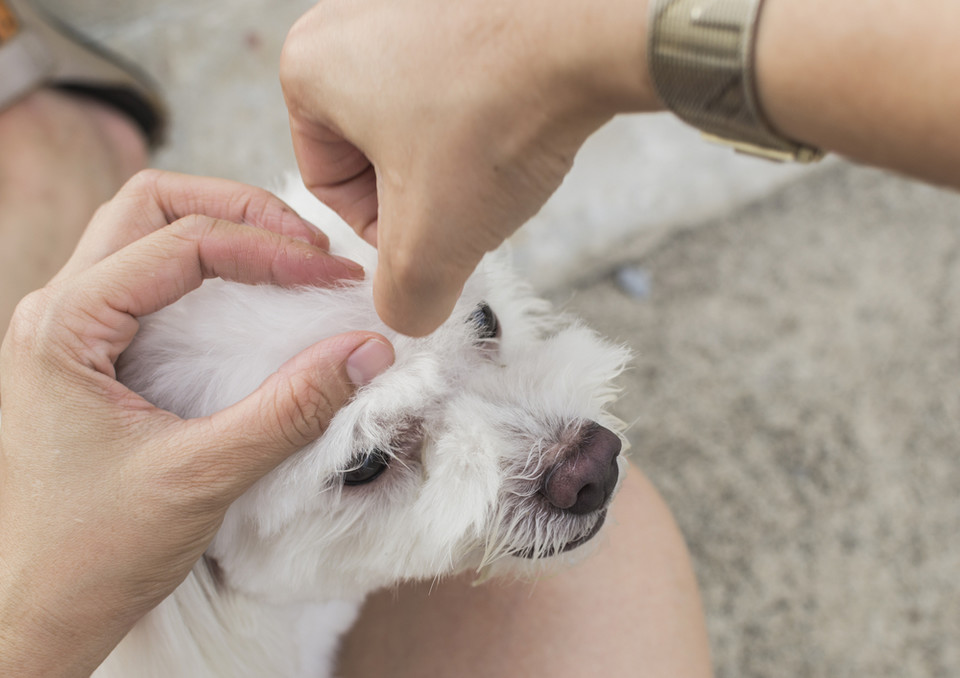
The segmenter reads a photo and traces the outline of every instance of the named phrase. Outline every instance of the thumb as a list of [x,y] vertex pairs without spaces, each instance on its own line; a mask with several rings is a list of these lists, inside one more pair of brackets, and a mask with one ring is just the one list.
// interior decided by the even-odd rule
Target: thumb
[[214,468],[223,468],[226,459],[232,466],[230,474],[234,495],[238,495],[289,456],[321,436],[338,410],[348,401],[357,387],[364,385],[388,368],[394,361],[393,348],[383,336],[367,332],[354,332],[333,337],[310,347],[288,361],[253,393],[238,403],[210,417],[208,421],[214,437],[205,447],[214,458],[209,460]]

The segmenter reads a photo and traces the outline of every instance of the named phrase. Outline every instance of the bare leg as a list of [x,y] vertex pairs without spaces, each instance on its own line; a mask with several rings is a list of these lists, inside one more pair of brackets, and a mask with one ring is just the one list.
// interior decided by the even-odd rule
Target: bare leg
[[0,277],[0,335],[4,334],[16,303],[27,293],[43,285],[65,263],[95,209],[114,194],[127,178],[146,165],[147,157],[146,145],[137,128],[123,115],[94,101],[42,89],[0,113]]
[[711,675],[707,636],[699,595],[686,547],[665,504],[647,480],[633,467],[611,511],[611,523],[596,554],[574,569],[536,583],[490,583],[473,588],[470,577],[454,579],[438,585],[418,584],[378,594],[370,599],[344,645],[341,672],[346,678],[505,677],[628,676],[640,678],[699,678]]

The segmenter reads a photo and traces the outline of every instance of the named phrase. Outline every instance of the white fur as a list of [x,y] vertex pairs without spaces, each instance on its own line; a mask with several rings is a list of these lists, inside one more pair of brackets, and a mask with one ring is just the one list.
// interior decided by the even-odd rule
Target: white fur
[[[382,324],[373,308],[370,284],[377,254],[301,188],[290,188],[283,198],[331,237],[332,251],[360,262],[368,272],[364,283],[329,289],[285,289],[210,281],[172,306],[142,320],[140,333],[119,363],[121,379],[152,402],[185,417],[204,416],[244,398],[290,357],[323,338],[354,329],[381,331],[395,344],[396,365],[361,390],[336,416],[323,436],[256,484],[231,507],[207,554],[218,565],[218,578],[203,560],[175,593],[142,620],[96,672],[96,678],[249,678],[329,676],[339,634],[350,625],[366,593],[406,580],[434,578],[464,570],[492,573],[535,572],[540,560],[512,555],[527,548],[543,556],[589,532],[603,515],[572,516],[548,507],[536,491],[545,468],[582,423],[593,419],[616,431],[619,423],[604,411],[614,394],[611,383],[628,358],[626,351],[603,341],[592,331],[555,314],[509,271],[501,254],[488,257],[470,280],[451,319],[428,338],[401,337]],[[383,475],[368,485],[343,486],[339,478],[362,454],[378,447],[394,456]],[[480,344],[468,317],[485,300],[500,318],[501,340]]]

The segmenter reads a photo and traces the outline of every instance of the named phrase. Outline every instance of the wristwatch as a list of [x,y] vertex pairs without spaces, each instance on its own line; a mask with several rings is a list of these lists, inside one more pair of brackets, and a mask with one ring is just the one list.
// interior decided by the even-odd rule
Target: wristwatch
[[820,149],[786,138],[772,127],[765,117],[758,101],[754,65],[756,29],[763,0],[651,0],[649,21],[648,62],[654,87],[665,104],[679,117],[700,130],[707,139],[730,146],[739,152],[781,162],[816,162],[825,155]]

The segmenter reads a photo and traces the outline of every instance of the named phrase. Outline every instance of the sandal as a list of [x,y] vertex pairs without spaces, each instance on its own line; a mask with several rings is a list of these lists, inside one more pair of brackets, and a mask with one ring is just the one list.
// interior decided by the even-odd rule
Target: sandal
[[29,0],[0,0],[0,111],[36,89],[46,86],[97,100],[118,110],[129,117],[142,131],[150,147],[155,148],[163,141],[167,122],[166,108],[153,82],[137,68],[94,44],[57,20],[32,5]]

